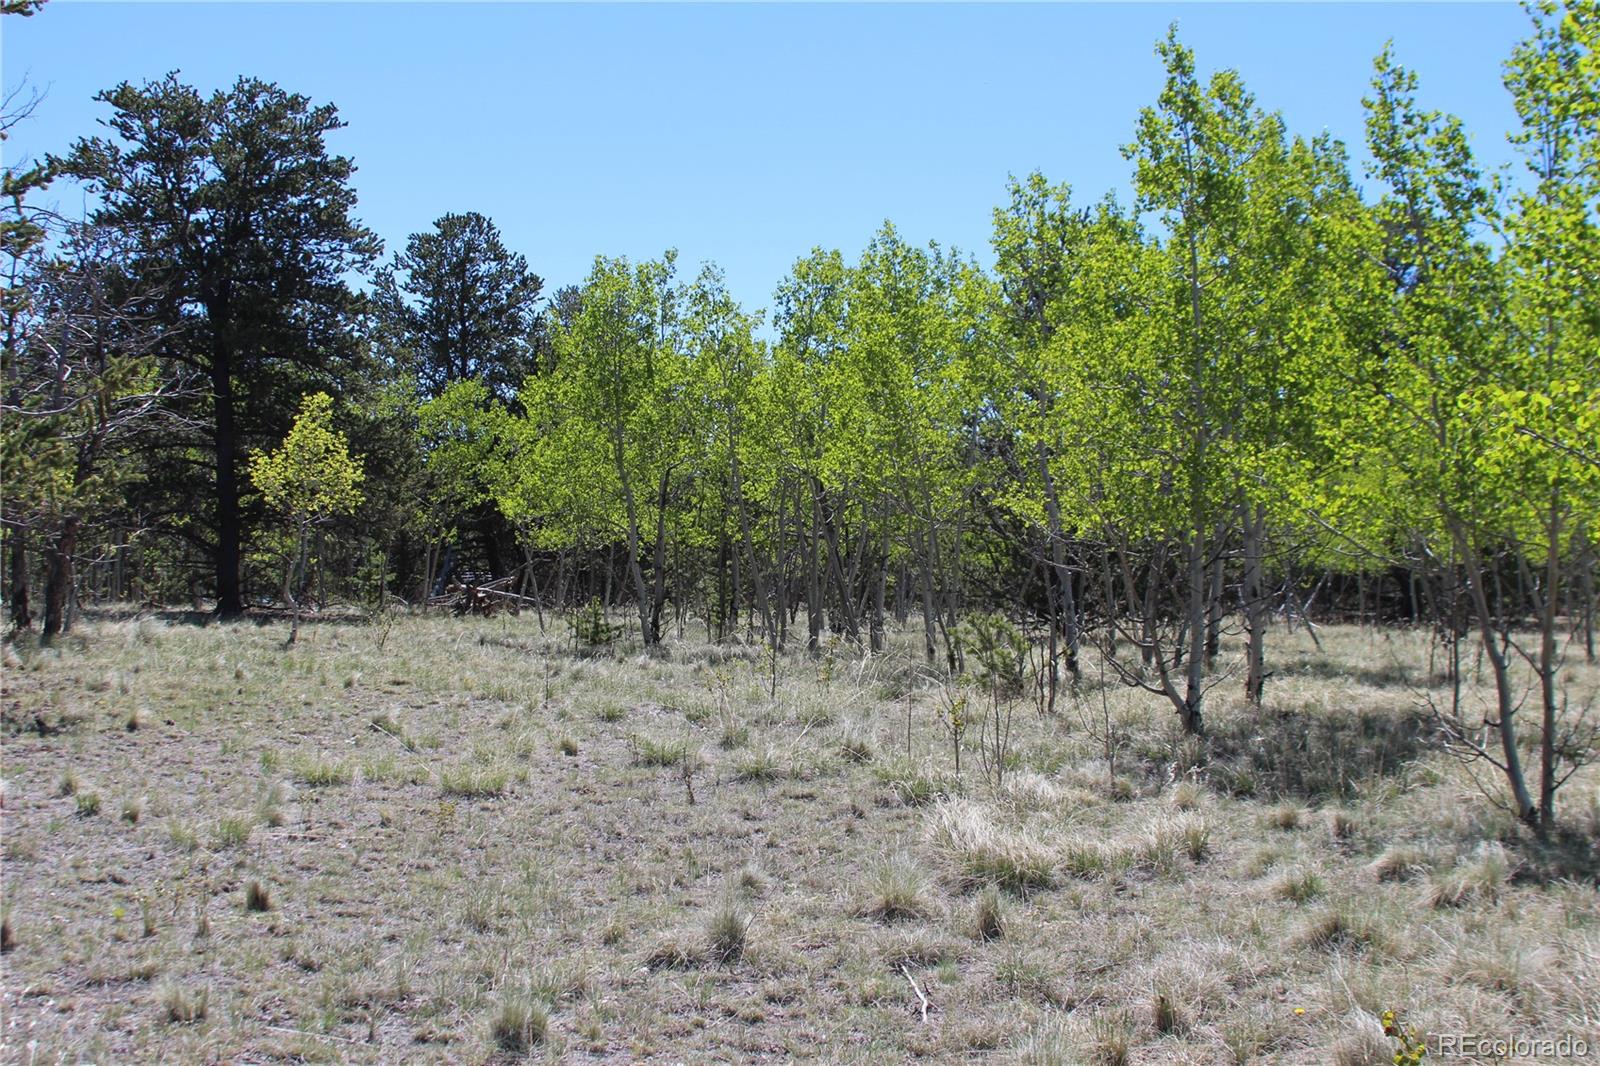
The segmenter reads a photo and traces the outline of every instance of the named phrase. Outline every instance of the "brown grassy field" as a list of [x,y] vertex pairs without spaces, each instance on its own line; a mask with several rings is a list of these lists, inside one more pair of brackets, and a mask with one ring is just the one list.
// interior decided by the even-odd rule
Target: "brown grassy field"
[[[1319,652],[1305,633],[1274,632],[1267,707],[1246,709],[1231,678],[1215,689],[1209,748],[1179,737],[1170,708],[1143,692],[1100,683],[1095,661],[1052,719],[1018,701],[1010,753],[997,782],[971,725],[956,778],[944,686],[913,665],[909,637],[880,657],[782,658],[772,699],[764,654],[681,638],[650,659],[629,648],[579,655],[565,625],[525,617],[310,624],[287,650],[284,625],[221,627],[93,618],[57,649],[20,648],[5,672],[3,1041],[5,1062],[398,1061],[819,1062],[1222,1063],[1387,1063],[1395,1050],[1377,1019],[1390,1008],[1421,1033],[1584,1037],[1600,1057],[1600,909],[1594,871],[1600,828],[1599,767],[1565,786],[1563,843],[1539,850],[1479,793],[1470,768],[1435,748],[1417,706],[1430,679],[1427,634],[1326,627]],[[1577,662],[1566,668],[1575,703],[1600,691],[1600,670]]]

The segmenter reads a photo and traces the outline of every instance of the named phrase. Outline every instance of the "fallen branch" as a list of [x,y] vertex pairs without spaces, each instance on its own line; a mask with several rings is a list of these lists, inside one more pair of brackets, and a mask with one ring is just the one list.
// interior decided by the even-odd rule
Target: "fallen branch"
[[922,1021],[926,1024],[930,1003],[928,997],[918,985],[912,976],[907,966],[903,963],[900,968],[920,1002],[921,1015]]
[[285,1027],[269,1025],[264,1025],[263,1028],[269,1031],[316,1039],[324,1039],[354,1045],[361,1042],[328,1034],[317,1033]]

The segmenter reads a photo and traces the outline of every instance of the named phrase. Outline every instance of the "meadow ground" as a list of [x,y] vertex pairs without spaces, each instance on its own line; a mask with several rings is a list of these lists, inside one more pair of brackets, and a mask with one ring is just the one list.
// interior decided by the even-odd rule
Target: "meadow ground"
[[[1388,1063],[1395,1050],[1378,1019],[1391,1008],[1419,1032],[1586,1039],[1600,1057],[1600,911],[1594,869],[1600,826],[1599,767],[1566,784],[1563,844],[1539,850],[1477,791],[1469,768],[1434,747],[1417,705],[1431,678],[1426,633],[1346,628],[1273,633],[1267,707],[1246,709],[1231,678],[1214,690],[1209,747],[1181,738],[1169,707],[1144,692],[1101,683],[1095,661],[1050,719],[1018,701],[1010,752],[997,776],[976,735],[984,695],[970,692],[960,778],[955,773],[945,687],[916,666],[909,633],[881,657],[787,655],[772,669],[762,651],[674,638],[660,654],[575,648],[567,625],[528,617],[484,619],[403,616],[374,624],[312,622],[288,649],[283,625],[202,626],[135,618],[89,620],[57,649],[18,648],[5,669],[3,1051],[5,1062],[395,1061],[824,1062],[1219,1063]],[[1600,691],[1600,670],[1577,661],[1565,669],[1575,704]]]

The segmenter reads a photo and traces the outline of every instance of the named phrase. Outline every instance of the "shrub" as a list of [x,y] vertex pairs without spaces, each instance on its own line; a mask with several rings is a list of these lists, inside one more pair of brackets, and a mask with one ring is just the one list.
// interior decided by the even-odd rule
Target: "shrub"
[[595,597],[573,617],[572,623],[574,634],[577,640],[584,645],[591,648],[604,647],[614,642],[621,633],[620,627],[611,625],[606,619],[603,607],[599,599]]

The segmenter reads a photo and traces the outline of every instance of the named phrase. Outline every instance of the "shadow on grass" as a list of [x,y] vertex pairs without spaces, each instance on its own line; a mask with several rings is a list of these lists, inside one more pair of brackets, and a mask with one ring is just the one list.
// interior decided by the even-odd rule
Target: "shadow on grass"
[[1298,677],[1334,682],[1352,682],[1372,688],[1386,688],[1409,689],[1422,684],[1438,684],[1447,680],[1446,676],[1436,671],[1430,678],[1429,671],[1416,665],[1393,661],[1367,666],[1356,666],[1319,657],[1307,657],[1296,662],[1281,664],[1274,669],[1274,674],[1281,678]]
[[[1513,881],[1546,884],[1561,880],[1584,882],[1593,885],[1600,885],[1600,838],[1573,825],[1558,825],[1552,839],[1543,843],[1530,835],[1516,843],[1520,863]],[[1559,799],[1556,808],[1559,815],[1560,809]]]
[[1368,709],[1334,713],[1315,710],[1284,710],[1241,713],[1213,723],[1209,733],[1209,770],[1220,786],[1237,795],[1295,796],[1310,799],[1350,799],[1367,782],[1396,774],[1433,745],[1434,729],[1425,717],[1383,709]]

